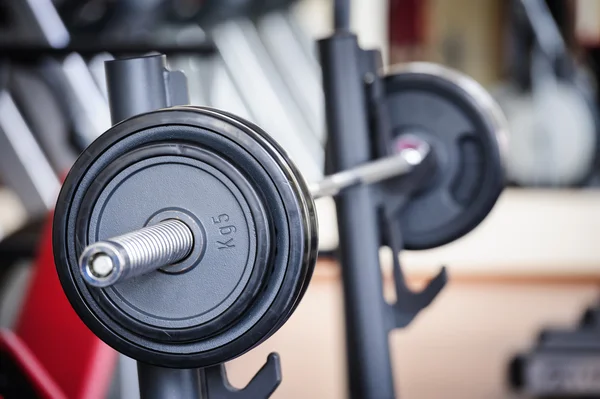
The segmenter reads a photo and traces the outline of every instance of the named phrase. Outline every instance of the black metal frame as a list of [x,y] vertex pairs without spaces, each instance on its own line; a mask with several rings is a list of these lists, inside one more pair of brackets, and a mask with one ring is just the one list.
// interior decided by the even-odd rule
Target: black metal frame
[[[337,217],[338,221],[340,259],[344,293],[349,388],[352,397],[363,398],[393,398],[393,382],[387,334],[386,308],[383,298],[382,280],[378,256],[381,241],[375,194],[371,186],[358,186],[346,190],[336,198]],[[365,71],[362,66],[363,52],[359,49],[356,36],[347,33],[339,33],[320,42],[320,55],[322,64],[328,133],[328,154],[333,172],[353,167],[372,159],[366,94],[364,82]]]
[[[337,211],[339,238],[339,254],[344,291],[349,392],[352,398],[395,398],[388,339],[390,330],[407,326],[423,308],[429,305],[445,285],[447,277],[444,267],[422,292],[412,292],[406,285],[398,257],[394,255],[394,280],[397,300],[394,304],[388,304],[383,297],[382,278],[378,249],[384,244],[390,245],[394,254],[398,254],[402,248],[402,237],[397,216],[410,196],[426,181],[434,166],[430,160],[421,165],[400,183],[395,181],[377,185],[352,187],[335,198]],[[385,155],[392,135],[388,128],[380,77],[381,58],[379,52],[360,49],[356,36],[342,30],[320,42],[320,56],[322,64],[328,126],[328,146],[329,166],[333,172],[353,167]],[[388,195],[382,202],[387,183],[395,185],[393,202]]]
[[[171,106],[189,104],[189,99],[185,76],[179,71],[169,71],[166,67],[166,57],[162,55],[148,56],[110,61],[106,63],[106,73],[112,122],[116,124],[125,119],[143,113]],[[266,398],[270,396],[281,382],[281,370],[278,354],[271,354],[264,365],[244,389],[235,389],[228,381],[224,364],[202,369],[171,369],[138,362],[138,375],[141,397],[145,399],[179,399],[194,398],[227,399]]]
[[[394,256],[394,279],[397,297],[396,303],[388,304],[383,297],[382,277],[378,253],[382,244],[389,244],[396,255],[402,249],[399,225],[391,216],[399,213],[409,197],[427,177],[433,166],[426,162],[402,182],[402,192],[398,194],[398,181],[395,182],[395,201],[381,201],[386,184],[357,186],[348,189],[336,197],[339,232],[339,253],[344,288],[349,391],[352,398],[395,398],[388,338],[390,330],[407,326],[421,310],[430,304],[446,283],[446,273],[444,268],[422,292],[414,293],[406,286],[398,258]],[[330,172],[344,170],[385,155],[391,134],[387,128],[380,76],[381,57],[378,51],[367,51],[360,48],[356,36],[348,32],[348,9],[336,2],[336,23],[340,28],[330,37],[320,41],[319,45],[323,76],[328,132],[327,152]],[[140,389],[143,399],[166,398],[252,399],[269,397],[281,382],[281,372],[278,354],[272,354],[245,389],[237,390],[229,384],[223,364],[203,369],[170,369],[138,363]],[[166,70],[164,55],[108,62],[107,78],[113,123],[137,114],[173,105],[184,104],[187,99],[186,80]]]

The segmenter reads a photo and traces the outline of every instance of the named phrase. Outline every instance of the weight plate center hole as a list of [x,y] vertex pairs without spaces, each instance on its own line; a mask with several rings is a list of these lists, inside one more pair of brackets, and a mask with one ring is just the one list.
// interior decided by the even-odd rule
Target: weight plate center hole
[[169,274],[177,274],[189,271],[200,264],[206,248],[206,236],[204,228],[200,220],[193,214],[187,210],[179,208],[167,208],[160,210],[150,217],[144,226],[151,226],[167,220],[174,219],[181,221],[189,228],[192,233],[193,241],[192,248],[186,257],[179,261],[159,269],[159,271]]
[[[417,192],[427,191],[428,189],[437,185],[442,174],[442,168],[444,164],[444,154],[440,154],[440,145],[432,135],[425,133],[423,129],[415,128],[404,128],[393,136],[396,136],[392,145],[392,150],[395,155],[403,151],[414,149],[414,156],[415,158],[419,157],[419,160],[415,159],[416,163],[421,161],[418,149],[422,142],[425,141],[430,147],[430,152],[429,157],[433,157],[435,160],[435,171],[429,176],[429,181],[422,184]],[[408,156],[413,155],[409,151]]]

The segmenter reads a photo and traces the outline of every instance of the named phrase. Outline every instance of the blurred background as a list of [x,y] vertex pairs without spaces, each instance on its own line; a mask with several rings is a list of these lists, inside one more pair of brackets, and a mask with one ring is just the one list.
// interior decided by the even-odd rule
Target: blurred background
[[[352,0],[352,28],[364,47],[381,48],[386,70],[403,61],[430,61],[445,64],[475,78],[493,94],[506,114],[511,133],[506,160],[509,186],[488,218],[474,232],[449,245],[432,250],[402,253],[409,281],[417,287],[443,264],[448,266],[452,281],[439,297],[408,329],[392,333],[391,339],[398,394],[407,398],[518,398],[510,384],[508,368],[514,356],[532,347],[540,330],[549,326],[575,329],[586,309],[597,301],[600,278],[600,252],[597,236],[600,220],[600,132],[598,80],[600,73],[600,0],[548,0],[546,15],[513,0]],[[0,327],[12,327],[18,318],[43,224],[54,205],[64,175],[80,151],[110,126],[103,61],[155,51],[167,53],[171,68],[186,71],[192,104],[221,108],[255,122],[273,136],[287,150],[310,182],[322,178],[326,135],[320,72],[314,41],[332,32],[332,2],[328,0],[18,0],[0,0]],[[328,256],[338,246],[333,202],[327,198],[318,201],[322,255],[309,290],[295,315],[275,336],[255,350],[228,365],[233,383],[243,386],[272,349],[281,353],[284,379],[274,398],[340,398],[346,396],[342,299],[338,264]],[[391,252],[382,247],[381,254],[386,286],[391,286]]]

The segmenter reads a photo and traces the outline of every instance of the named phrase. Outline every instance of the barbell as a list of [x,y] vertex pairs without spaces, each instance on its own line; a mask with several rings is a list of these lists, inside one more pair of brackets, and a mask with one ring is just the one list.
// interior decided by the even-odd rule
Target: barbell
[[[65,179],[54,214],[53,241],[57,271],[65,293],[79,316],[97,336],[125,355],[147,363],[176,368],[206,367],[233,359],[261,343],[281,327],[296,308],[307,287],[317,258],[317,218],[313,198],[336,194],[355,184],[401,186],[403,179],[415,169],[426,164],[434,170],[418,192],[407,198],[408,204],[398,218],[408,247],[425,248],[441,245],[467,233],[485,217],[500,194],[503,183],[502,144],[505,124],[490,97],[472,80],[443,68],[417,63],[386,78],[385,100],[393,130],[390,155],[308,184],[282,148],[256,125],[223,111],[202,107],[178,106],[138,115],[113,126],[82,153]],[[395,195],[394,190],[379,190],[381,205]]]

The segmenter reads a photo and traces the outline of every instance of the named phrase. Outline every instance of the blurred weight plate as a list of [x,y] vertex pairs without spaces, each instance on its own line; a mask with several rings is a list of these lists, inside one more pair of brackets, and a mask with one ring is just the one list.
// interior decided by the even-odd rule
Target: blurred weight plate
[[[288,319],[305,291],[316,259],[317,223],[312,200],[304,181],[286,155],[266,133],[250,123],[221,111],[197,107],[174,107],[136,116],[117,124],[86,149],[66,178],[54,216],[53,243],[56,267],[64,290],[79,316],[97,336],[122,353],[137,360],[162,366],[186,368],[214,365],[235,358],[269,337]],[[204,244],[172,268],[142,275],[103,289],[86,285],[79,272],[77,259],[86,245],[173,217],[189,220],[188,226],[201,228]]]
[[389,147],[399,146],[406,136],[416,136],[426,140],[432,147],[437,166],[433,178],[406,205],[399,219],[402,227],[404,249],[428,249],[448,243],[466,234],[478,225],[492,209],[504,186],[504,173],[503,160],[506,144],[506,124],[500,109],[488,93],[476,82],[467,76],[438,65],[426,63],[411,63],[395,69],[394,73],[385,77],[385,85],[387,108],[390,116],[393,141]]
[[597,153],[597,139],[595,118],[584,96],[571,84],[553,81],[539,83],[535,93],[507,96],[502,103],[507,116],[510,129],[510,143],[507,172],[510,180],[522,186],[566,186],[580,184],[588,177]]

